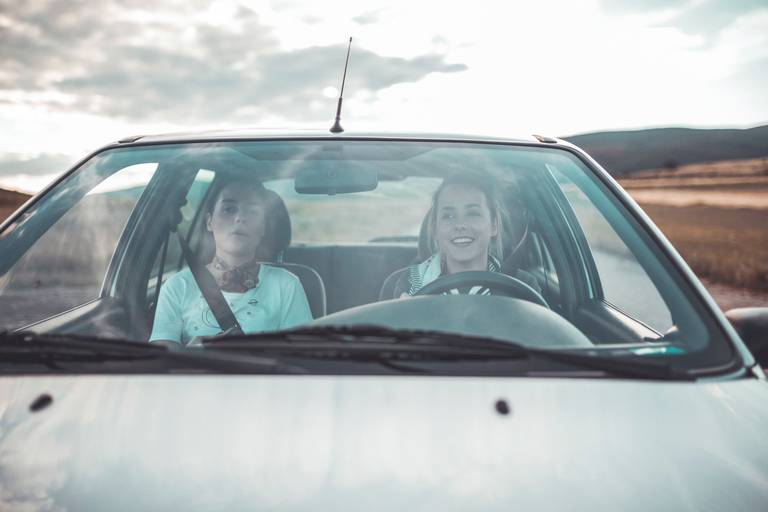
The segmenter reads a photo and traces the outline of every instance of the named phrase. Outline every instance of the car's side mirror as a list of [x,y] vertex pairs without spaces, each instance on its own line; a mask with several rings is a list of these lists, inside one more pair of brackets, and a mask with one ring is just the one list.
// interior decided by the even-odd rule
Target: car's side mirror
[[728,319],[757,360],[761,367],[765,368],[768,367],[768,307],[755,307],[751,308],[740,308],[728,310],[725,314]]

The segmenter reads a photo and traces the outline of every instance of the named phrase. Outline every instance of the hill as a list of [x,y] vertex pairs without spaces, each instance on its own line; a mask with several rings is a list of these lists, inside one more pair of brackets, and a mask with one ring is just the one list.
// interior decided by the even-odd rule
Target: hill
[[19,207],[31,197],[30,195],[23,193],[0,188],[0,223],[4,220]]
[[747,129],[704,129],[666,128],[629,131],[601,132],[569,136],[562,138],[583,148],[605,168],[614,175],[623,176],[642,170],[666,168],[675,168],[679,165],[719,161],[768,157],[768,125]]

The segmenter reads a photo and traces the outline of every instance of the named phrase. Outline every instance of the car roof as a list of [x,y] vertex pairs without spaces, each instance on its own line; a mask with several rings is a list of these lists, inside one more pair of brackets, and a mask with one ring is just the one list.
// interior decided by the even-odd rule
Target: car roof
[[565,142],[555,138],[538,135],[512,136],[495,136],[472,134],[439,133],[421,132],[352,132],[332,133],[326,129],[293,129],[289,130],[257,129],[219,130],[210,131],[139,135],[129,136],[121,139],[114,144],[121,145],[163,143],[182,143],[189,142],[270,139],[332,139],[336,140],[351,139],[377,139],[381,140],[392,139],[433,140],[483,142],[498,142],[536,144],[561,144]]

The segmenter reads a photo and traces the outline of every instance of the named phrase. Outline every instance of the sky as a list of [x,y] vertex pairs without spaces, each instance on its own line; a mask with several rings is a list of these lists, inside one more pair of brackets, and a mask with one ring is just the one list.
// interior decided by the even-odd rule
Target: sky
[[259,1],[241,0],[0,0],[0,186],[34,193],[90,152],[127,135],[232,128],[326,128],[332,125],[349,36],[353,38],[341,123],[347,130],[455,132],[507,136],[537,134],[560,136],[599,131],[669,126],[746,128],[768,123],[768,0],[583,0],[446,2],[442,0]]

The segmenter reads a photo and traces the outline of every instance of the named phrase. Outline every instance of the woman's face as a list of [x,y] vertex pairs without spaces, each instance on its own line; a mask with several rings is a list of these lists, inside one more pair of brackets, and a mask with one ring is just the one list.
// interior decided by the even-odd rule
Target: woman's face
[[497,234],[497,226],[491,218],[490,210],[484,193],[478,189],[467,185],[451,184],[443,188],[438,197],[436,205],[436,237],[439,248],[446,260],[449,272],[467,268],[486,269],[488,254],[491,238]]
[[247,185],[234,183],[226,186],[221,190],[214,206],[213,212],[207,216],[207,228],[213,235],[215,242],[217,254],[224,254],[241,258],[254,256],[256,249],[263,240],[266,230],[266,214],[264,205],[257,190]]

